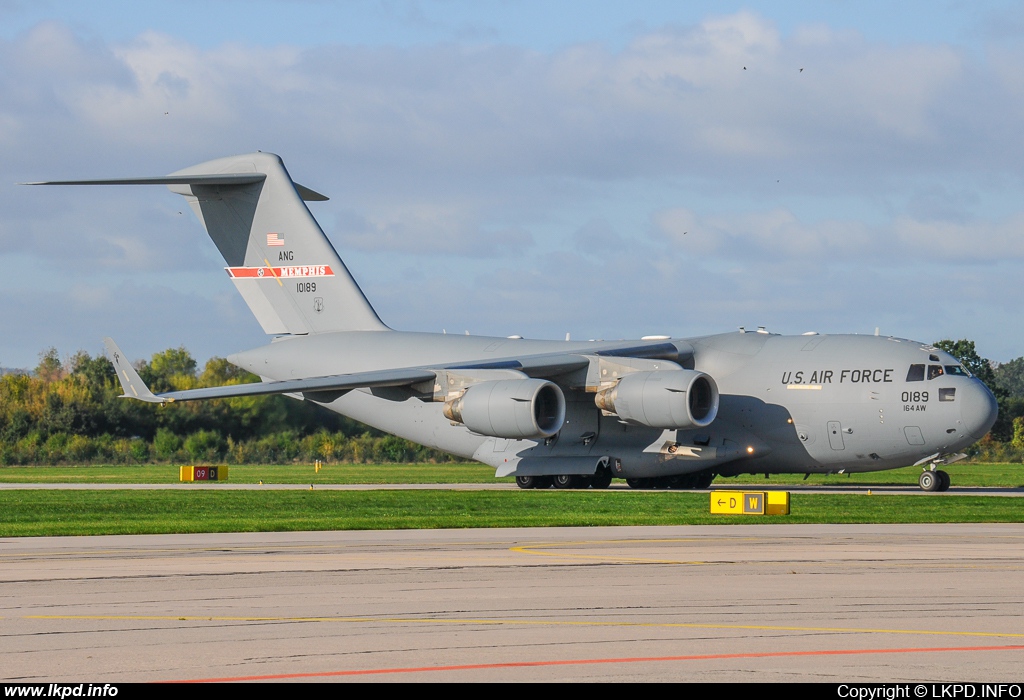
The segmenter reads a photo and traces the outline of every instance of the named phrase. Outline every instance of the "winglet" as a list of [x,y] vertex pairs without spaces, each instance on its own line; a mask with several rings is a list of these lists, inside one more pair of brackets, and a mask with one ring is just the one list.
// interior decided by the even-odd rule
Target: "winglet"
[[123,397],[134,398],[142,401],[154,403],[163,403],[169,400],[154,395],[145,384],[137,372],[117,346],[112,338],[106,337],[104,342],[108,359],[113,363],[124,392]]

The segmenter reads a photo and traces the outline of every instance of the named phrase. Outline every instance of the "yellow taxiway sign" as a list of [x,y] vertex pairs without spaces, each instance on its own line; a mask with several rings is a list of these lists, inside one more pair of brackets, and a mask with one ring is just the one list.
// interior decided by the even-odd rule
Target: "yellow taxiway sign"
[[790,514],[789,497],[789,492],[775,491],[711,491],[710,496],[710,513],[715,514],[752,515],[786,515]]

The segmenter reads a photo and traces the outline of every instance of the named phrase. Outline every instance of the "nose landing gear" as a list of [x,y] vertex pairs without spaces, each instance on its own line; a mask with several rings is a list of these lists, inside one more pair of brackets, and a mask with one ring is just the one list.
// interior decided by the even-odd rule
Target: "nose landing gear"
[[919,485],[922,490],[930,492],[943,492],[949,489],[951,482],[949,475],[945,471],[932,469],[923,471],[919,478]]

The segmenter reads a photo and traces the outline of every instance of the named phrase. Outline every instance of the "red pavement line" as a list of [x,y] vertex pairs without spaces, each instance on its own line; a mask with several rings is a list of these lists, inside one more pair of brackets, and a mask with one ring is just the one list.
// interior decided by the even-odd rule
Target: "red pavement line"
[[1013,651],[1024,650],[1024,645],[996,646],[870,649],[832,650],[697,655],[566,660],[456,665],[421,667],[409,667],[322,672],[230,677],[171,681],[177,683],[198,683],[278,680],[411,673],[449,671],[504,669],[555,666],[680,661],[743,659],[878,654],[984,651]]

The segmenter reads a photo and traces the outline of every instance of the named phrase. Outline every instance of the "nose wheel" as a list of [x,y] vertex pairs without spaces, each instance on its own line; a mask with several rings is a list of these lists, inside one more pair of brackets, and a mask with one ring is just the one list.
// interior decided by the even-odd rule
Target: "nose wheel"
[[939,470],[926,470],[919,476],[919,485],[922,490],[932,492],[942,492],[949,489],[951,482],[949,475],[945,471]]

